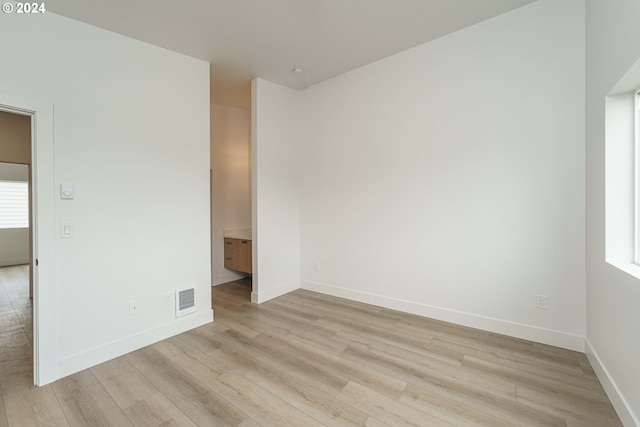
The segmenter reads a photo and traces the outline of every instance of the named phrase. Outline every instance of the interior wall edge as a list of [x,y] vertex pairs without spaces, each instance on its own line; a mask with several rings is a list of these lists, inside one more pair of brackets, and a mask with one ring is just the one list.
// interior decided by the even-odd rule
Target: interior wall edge
[[585,336],[523,324],[457,311],[442,307],[432,306],[415,302],[334,286],[327,284],[309,281],[302,281],[301,288],[307,290],[399,311],[424,317],[499,334],[584,353],[585,349]]
[[216,278],[216,280],[212,282],[212,286],[216,286],[227,283],[232,281],[244,279],[243,278],[247,276],[245,274],[237,273],[229,271],[222,274],[219,274]]
[[57,379],[59,379],[139,349],[206,324],[212,322],[214,317],[213,309],[194,313],[166,324],[143,331],[103,345],[98,346],[64,358],[57,361]]
[[261,292],[251,292],[251,300],[253,303],[260,304],[288,293],[301,288],[301,284],[299,280],[295,280],[290,282],[279,285],[280,286],[273,287]]
[[10,259],[0,259],[0,267],[23,265],[29,264],[29,258],[14,258]]
[[591,342],[586,337],[585,342],[585,352],[587,357],[606,393],[622,422],[625,427],[636,427],[640,426],[640,420],[634,413],[631,407],[621,391],[598,355]]

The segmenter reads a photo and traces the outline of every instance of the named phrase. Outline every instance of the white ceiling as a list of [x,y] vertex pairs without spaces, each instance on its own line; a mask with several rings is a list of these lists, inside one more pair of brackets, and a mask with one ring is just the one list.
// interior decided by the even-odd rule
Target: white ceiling
[[[257,77],[296,89],[300,89],[522,6],[536,0],[133,0],[56,0],[46,3],[49,11],[210,62],[212,66],[212,102],[249,109],[250,103],[250,79]],[[304,67],[304,73],[293,73],[293,67]]]

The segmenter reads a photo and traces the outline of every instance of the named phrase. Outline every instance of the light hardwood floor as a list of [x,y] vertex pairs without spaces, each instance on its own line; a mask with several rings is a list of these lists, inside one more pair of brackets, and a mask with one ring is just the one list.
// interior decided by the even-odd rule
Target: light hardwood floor
[[394,426],[477,426],[617,426],[622,425],[583,354],[470,329],[354,302],[300,290],[260,305],[250,304],[250,283],[241,280],[212,288],[216,322],[212,323],[39,388],[31,386],[30,327],[25,324],[27,310],[23,293],[7,281],[19,275],[19,269],[0,269],[0,281],[4,286],[0,300],[2,324],[0,363],[0,427],[47,425],[177,426],[260,425],[288,426],[343,425]]

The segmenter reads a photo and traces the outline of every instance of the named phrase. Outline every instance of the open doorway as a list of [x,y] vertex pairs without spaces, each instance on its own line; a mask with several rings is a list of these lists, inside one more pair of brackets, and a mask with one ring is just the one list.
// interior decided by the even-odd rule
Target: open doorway
[[15,114],[7,111],[0,111],[0,331],[0,373],[3,377],[19,375],[33,381],[33,233],[31,203],[32,124],[30,115]]
[[215,104],[211,104],[211,200],[212,284],[214,286],[231,283],[236,285],[247,302],[251,300],[253,267],[252,262],[252,248],[253,242],[251,192],[251,114],[249,110]]
[[29,124],[30,141],[27,146],[21,144],[17,147],[9,144],[15,141],[12,137],[0,135],[0,147],[5,153],[12,152],[21,155],[21,160],[11,159],[8,163],[26,164],[30,162],[30,253],[29,273],[33,298],[31,300],[32,308],[33,344],[30,348],[33,356],[31,374],[22,375],[21,380],[29,380],[33,384],[41,386],[58,379],[55,347],[57,334],[56,303],[55,270],[55,228],[53,104],[41,99],[36,99],[19,95],[0,92],[0,112],[10,113],[2,116],[8,120],[20,118]]

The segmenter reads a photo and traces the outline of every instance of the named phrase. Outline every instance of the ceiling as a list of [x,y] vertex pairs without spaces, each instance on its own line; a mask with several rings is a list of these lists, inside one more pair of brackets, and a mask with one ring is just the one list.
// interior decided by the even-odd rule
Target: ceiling
[[[49,11],[212,63],[211,99],[213,103],[244,108],[250,108],[250,80],[257,77],[295,89],[303,88],[522,6],[536,0],[159,0],[56,0],[46,3]],[[304,67],[304,73],[293,73],[295,67]]]

